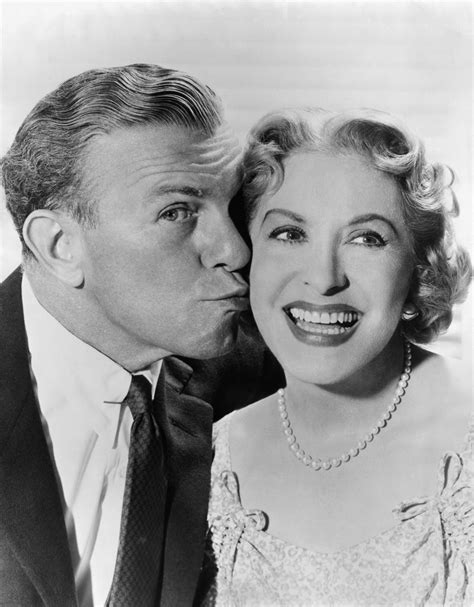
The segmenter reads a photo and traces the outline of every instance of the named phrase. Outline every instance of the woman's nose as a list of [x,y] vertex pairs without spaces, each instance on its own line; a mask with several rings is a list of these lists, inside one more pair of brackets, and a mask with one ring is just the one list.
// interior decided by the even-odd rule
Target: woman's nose
[[333,295],[343,290],[349,286],[349,280],[344,270],[344,262],[336,248],[328,248],[323,250],[319,246],[316,250],[312,250],[310,255],[307,256],[305,262],[305,268],[302,273],[302,277],[304,284],[316,290],[320,295],[327,296]]

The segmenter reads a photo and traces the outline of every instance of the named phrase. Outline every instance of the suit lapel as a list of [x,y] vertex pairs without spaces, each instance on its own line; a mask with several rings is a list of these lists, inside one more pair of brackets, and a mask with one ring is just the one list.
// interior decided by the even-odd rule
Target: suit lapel
[[1,316],[0,337],[4,353],[0,359],[0,492],[0,525],[12,551],[46,605],[68,606],[76,605],[74,579],[59,491],[31,382],[21,300],[21,274],[17,271],[1,286],[0,318]]
[[161,606],[192,605],[196,589],[203,558],[207,523],[206,519],[207,515],[212,457],[211,439],[212,435],[212,407],[198,398],[182,394],[181,390],[192,373],[191,367],[175,359],[170,359],[165,362],[164,371],[167,375],[167,384],[162,395],[165,402],[168,421],[164,431],[168,436],[167,450],[169,457],[168,464],[169,468],[166,533],[164,550]]

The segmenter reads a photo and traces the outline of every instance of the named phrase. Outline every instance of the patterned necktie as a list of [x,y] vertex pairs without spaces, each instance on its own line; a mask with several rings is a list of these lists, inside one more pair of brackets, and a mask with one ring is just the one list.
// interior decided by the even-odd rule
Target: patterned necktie
[[151,385],[145,377],[139,375],[133,377],[130,389],[124,402],[129,407],[133,417],[131,432],[129,455],[122,513],[119,546],[112,584],[107,603],[111,607],[147,607],[157,604],[157,591],[160,574],[165,502],[164,453],[159,430],[151,411]]

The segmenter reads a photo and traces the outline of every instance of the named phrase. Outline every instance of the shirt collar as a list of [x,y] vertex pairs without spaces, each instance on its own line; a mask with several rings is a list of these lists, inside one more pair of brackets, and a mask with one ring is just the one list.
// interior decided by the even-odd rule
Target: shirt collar
[[154,396],[159,377],[161,370],[162,364],[162,360],[159,360],[151,364],[148,368],[137,372],[132,375],[142,375],[146,377],[150,383],[152,387],[152,396]]
[[[111,408],[99,406],[105,403],[122,403],[128,393],[132,375],[117,363],[93,347],[71,333],[38,302],[25,273],[22,280],[22,295],[25,322],[32,367],[43,382],[49,382],[49,390],[54,389],[73,391],[77,388],[80,393],[86,393],[84,404],[97,431],[106,422]],[[151,382],[153,395],[154,394],[161,368],[162,360],[137,373],[143,375]],[[40,399],[42,411],[46,413],[44,409]]]

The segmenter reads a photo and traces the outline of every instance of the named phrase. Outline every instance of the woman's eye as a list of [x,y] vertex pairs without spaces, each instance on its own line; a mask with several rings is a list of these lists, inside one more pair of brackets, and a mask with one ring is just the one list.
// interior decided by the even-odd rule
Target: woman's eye
[[382,247],[386,245],[387,241],[379,234],[375,232],[366,232],[351,239],[352,244],[368,246],[369,247]]
[[193,210],[187,207],[173,207],[162,212],[159,217],[160,221],[162,219],[166,221],[175,222],[184,221],[190,218],[195,214]]
[[285,227],[273,230],[270,234],[269,238],[276,240],[290,243],[294,243],[304,241],[306,236],[303,230],[297,228],[291,227]]

